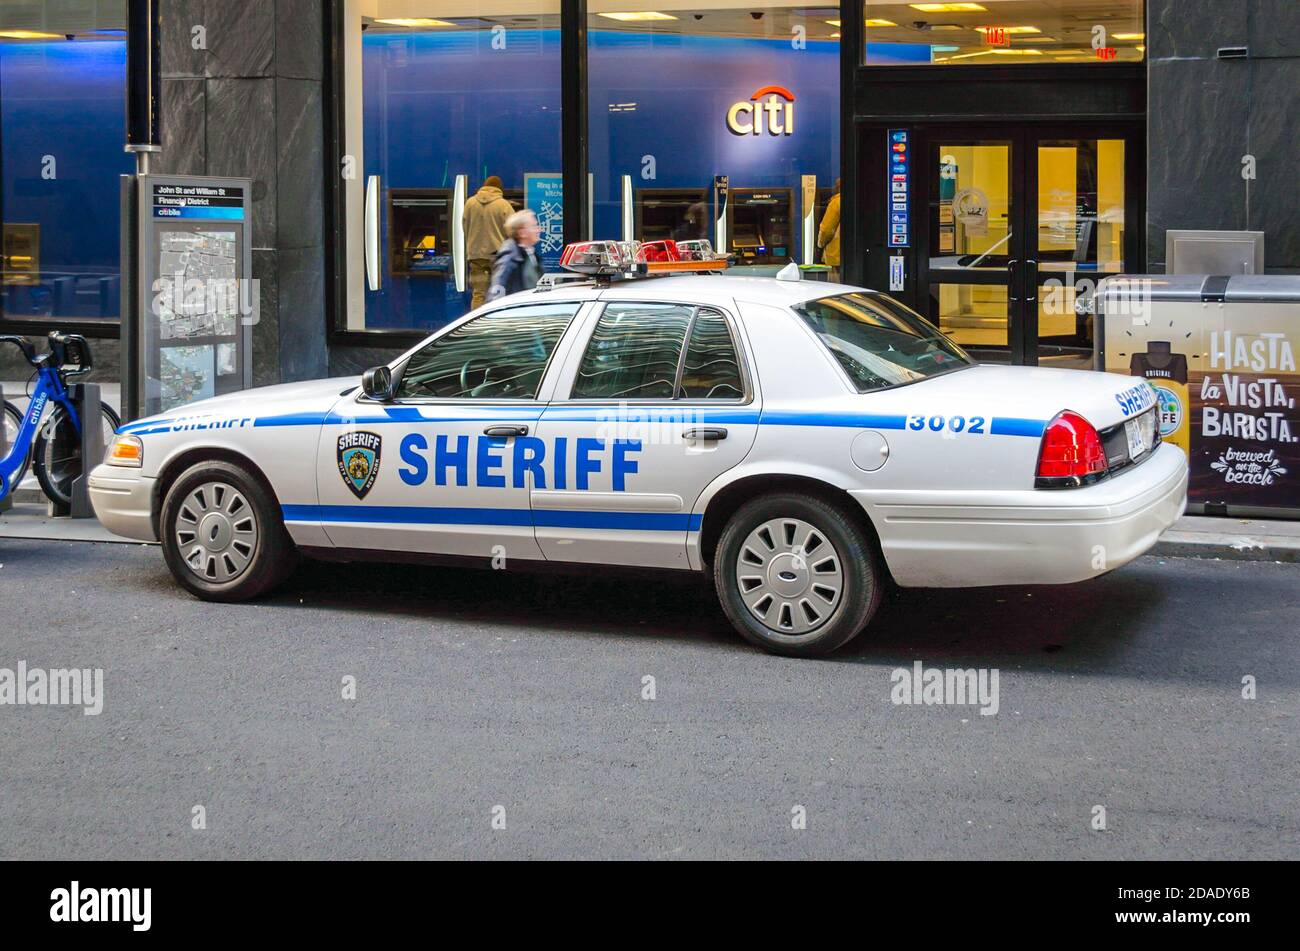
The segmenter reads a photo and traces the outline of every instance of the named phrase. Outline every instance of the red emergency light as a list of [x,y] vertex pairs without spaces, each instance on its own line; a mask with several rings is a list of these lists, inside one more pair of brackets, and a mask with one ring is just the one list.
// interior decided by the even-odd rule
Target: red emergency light
[[[675,242],[669,239],[649,242],[584,241],[567,245],[562,254],[560,265],[567,270],[599,277],[624,279],[656,274],[714,272],[726,269],[726,258],[714,255],[708,241]],[[686,245],[691,245],[689,249],[681,250]]]

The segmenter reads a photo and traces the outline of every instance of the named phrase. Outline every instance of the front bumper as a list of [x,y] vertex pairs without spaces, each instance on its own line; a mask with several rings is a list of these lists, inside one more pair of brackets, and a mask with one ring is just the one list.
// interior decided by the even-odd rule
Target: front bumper
[[152,516],[153,491],[155,480],[141,475],[138,470],[101,464],[92,471],[88,483],[89,496],[97,518],[102,525],[114,534],[143,541],[157,541]]
[[950,493],[853,491],[876,525],[887,565],[898,584],[907,587],[963,587],[1022,584],[1060,584],[1085,580],[1118,568],[1151,549],[1159,536],[1185,511],[1188,480],[1187,458],[1175,445],[1165,443],[1148,461],[1093,486],[1072,489]]

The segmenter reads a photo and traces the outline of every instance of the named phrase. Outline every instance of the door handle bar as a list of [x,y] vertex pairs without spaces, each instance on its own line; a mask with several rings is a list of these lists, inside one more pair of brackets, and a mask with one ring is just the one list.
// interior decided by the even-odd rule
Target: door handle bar
[[687,440],[712,441],[717,441],[727,438],[728,432],[726,428],[698,428],[685,431],[682,437]]
[[490,426],[484,429],[484,435],[492,437],[505,437],[505,438],[526,436],[530,430],[527,425],[498,425],[496,426]]

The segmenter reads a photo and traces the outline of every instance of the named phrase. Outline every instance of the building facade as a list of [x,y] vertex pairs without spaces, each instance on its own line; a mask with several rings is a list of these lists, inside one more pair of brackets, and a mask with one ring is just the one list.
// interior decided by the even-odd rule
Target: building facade
[[[626,0],[161,0],[161,149],[151,172],[251,178],[253,269],[259,293],[251,363],[256,384],[355,372],[384,361],[471,308],[474,268],[456,228],[465,204],[495,199],[537,210],[543,227],[542,259],[553,265],[564,242],[583,237],[708,237],[758,273],[792,263],[830,265],[846,280],[892,291],[982,358],[1004,362],[1089,365],[1093,326],[1076,305],[1107,274],[1164,272],[1168,232],[1189,229],[1262,233],[1267,273],[1300,273],[1300,209],[1294,165],[1300,125],[1300,2],[1284,0],[990,0],[974,3],[847,2],[832,7],[711,0],[705,7]],[[0,210],[5,225],[0,334],[70,329],[91,336],[101,380],[118,377],[121,285],[118,178],[135,168],[125,152],[125,0],[15,0],[0,7]],[[0,381],[26,378],[10,352],[0,351]]]

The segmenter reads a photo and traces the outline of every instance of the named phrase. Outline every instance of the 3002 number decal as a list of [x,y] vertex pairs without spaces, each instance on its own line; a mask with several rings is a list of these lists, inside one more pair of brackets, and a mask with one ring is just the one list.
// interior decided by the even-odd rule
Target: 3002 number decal
[[934,432],[948,431],[954,433],[987,434],[986,417],[980,416],[940,416],[908,415],[907,420],[907,428],[916,431],[928,430]]

